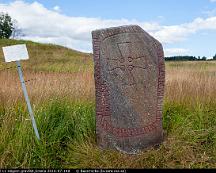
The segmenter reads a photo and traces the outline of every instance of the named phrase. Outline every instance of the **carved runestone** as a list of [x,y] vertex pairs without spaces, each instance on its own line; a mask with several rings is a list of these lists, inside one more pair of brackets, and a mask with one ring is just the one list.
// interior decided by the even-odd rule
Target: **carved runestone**
[[96,94],[96,127],[97,143],[103,148],[116,149],[125,153],[131,154],[135,154],[139,152],[143,149],[161,143],[163,139],[162,118],[162,107],[164,91],[165,74],[164,55],[162,45],[140,27],[135,25],[131,25],[127,26],[124,26],[92,31],[93,42],[94,64],[95,62],[94,71]]

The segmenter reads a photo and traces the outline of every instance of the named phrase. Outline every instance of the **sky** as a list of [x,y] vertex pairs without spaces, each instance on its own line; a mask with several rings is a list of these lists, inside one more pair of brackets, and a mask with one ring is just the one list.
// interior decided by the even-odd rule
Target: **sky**
[[124,25],[135,24],[140,26],[151,35],[161,42],[164,48],[165,56],[183,55],[204,56],[210,58],[216,54],[216,0],[90,0],[22,0],[16,1],[10,0],[0,0],[0,12],[7,12],[11,17],[17,21],[17,25],[22,31],[22,35],[18,38],[45,43],[52,43],[61,45],[84,52],[92,52],[92,48],[91,31],[97,29]]

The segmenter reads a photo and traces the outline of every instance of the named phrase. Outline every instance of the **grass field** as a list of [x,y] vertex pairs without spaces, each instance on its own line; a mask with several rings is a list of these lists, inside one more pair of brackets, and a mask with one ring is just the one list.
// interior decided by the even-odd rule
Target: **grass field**
[[0,168],[216,168],[216,61],[200,62],[170,62],[166,63],[166,84],[165,99],[163,109],[163,124],[165,135],[164,142],[156,149],[152,148],[137,155],[127,155],[114,151],[106,150],[102,150],[97,147],[95,140],[95,105],[93,67],[92,55],[79,52],[58,46],[21,41],[5,40],[0,40],[0,47],[13,44],[22,43],[26,43],[29,50],[30,60],[22,62],[25,79],[30,81],[27,82],[27,87],[36,118],[41,137],[41,141],[37,143],[32,127],[22,93],[15,64],[11,63],[7,64],[3,63],[3,56],[0,50],[0,154]]

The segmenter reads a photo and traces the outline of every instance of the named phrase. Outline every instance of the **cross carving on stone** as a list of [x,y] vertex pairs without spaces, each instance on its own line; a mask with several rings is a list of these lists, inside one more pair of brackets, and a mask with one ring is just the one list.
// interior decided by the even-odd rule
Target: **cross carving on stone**
[[[143,62],[142,64],[143,58],[146,56],[134,56],[131,50],[132,49],[131,46],[132,46],[131,42],[126,42],[124,43],[119,43],[117,44],[120,57],[114,58],[111,59],[111,58],[108,59],[109,71],[117,77],[118,77],[122,80],[123,84],[123,85],[127,85],[131,86],[136,84],[135,76],[134,71],[135,69],[139,69],[142,70],[146,68],[142,66]],[[141,73],[143,73],[142,71]]]

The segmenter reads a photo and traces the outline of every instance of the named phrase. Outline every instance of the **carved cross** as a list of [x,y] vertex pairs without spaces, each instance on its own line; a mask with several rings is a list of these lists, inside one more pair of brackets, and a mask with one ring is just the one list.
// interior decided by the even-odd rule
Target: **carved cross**
[[[112,74],[118,78],[120,78],[123,83],[123,85],[127,85],[131,86],[136,84],[135,76],[134,71],[135,69],[139,69],[142,70],[146,68],[142,66],[143,62],[142,63],[144,56],[135,56],[132,52],[132,43],[130,42],[126,42],[124,43],[118,43],[117,45],[120,57],[110,59],[109,57],[108,62],[109,70]],[[142,71],[141,73],[143,73]]]

